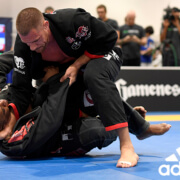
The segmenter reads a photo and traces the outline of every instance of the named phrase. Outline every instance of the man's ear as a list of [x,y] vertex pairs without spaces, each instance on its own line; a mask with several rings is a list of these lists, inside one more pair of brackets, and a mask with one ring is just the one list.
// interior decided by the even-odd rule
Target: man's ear
[[46,31],[49,27],[49,22],[46,20],[45,19],[43,25],[44,29],[46,29]]

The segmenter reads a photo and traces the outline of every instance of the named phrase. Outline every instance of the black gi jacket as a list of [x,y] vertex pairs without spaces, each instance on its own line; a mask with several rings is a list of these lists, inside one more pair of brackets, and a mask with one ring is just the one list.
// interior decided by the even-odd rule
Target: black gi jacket
[[[115,30],[109,25],[103,22],[98,20],[92,16],[84,10],[79,8],[80,9],[68,9],[58,10],[50,14],[44,14],[45,19],[49,21],[50,29],[58,44],[64,53],[71,57],[77,58],[83,54],[85,54],[91,58],[97,58],[102,57],[110,51],[114,47],[117,38],[117,34]],[[31,95],[32,87],[31,83],[32,79],[38,79],[44,77],[43,67],[45,66],[45,62],[42,60],[41,55],[35,52],[30,51],[30,48],[26,44],[22,43],[19,36],[17,34],[15,45],[14,60],[14,64],[13,85],[11,88],[12,97],[12,101],[16,106],[19,112],[19,115],[22,116],[27,108]]]
[[43,85],[47,85],[47,98],[41,107],[39,106],[30,113],[23,116],[19,119],[15,126],[13,131],[13,135],[11,136],[10,140],[6,141],[4,140],[0,142],[0,151],[8,156],[16,156],[14,157],[23,156],[41,156],[49,154],[52,149],[59,147],[60,139],[61,134],[59,130],[63,121],[66,102],[67,95],[69,87],[69,78],[62,83],[59,82],[59,78],[63,75],[58,74],[48,79],[49,80]]

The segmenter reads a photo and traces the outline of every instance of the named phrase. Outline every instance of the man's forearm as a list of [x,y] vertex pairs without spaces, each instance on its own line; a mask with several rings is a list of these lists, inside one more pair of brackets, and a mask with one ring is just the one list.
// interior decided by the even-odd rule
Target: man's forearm
[[146,45],[147,43],[147,39],[148,38],[144,37],[140,39],[139,44],[142,45]]
[[78,69],[79,69],[84,65],[88,63],[88,62],[92,59],[84,54],[80,56],[73,64],[73,66],[74,66]]

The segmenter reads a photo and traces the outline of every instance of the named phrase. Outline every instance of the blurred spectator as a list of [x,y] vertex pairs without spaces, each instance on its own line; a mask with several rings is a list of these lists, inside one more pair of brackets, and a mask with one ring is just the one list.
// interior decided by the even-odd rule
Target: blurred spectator
[[140,66],[140,47],[141,45],[145,45],[147,42],[147,38],[145,37],[145,33],[143,28],[135,23],[135,12],[133,11],[128,12],[128,13],[126,17],[126,24],[120,27],[120,39],[118,40],[118,44],[120,44],[122,48],[123,52],[123,65],[126,66]]
[[141,46],[141,52],[140,50],[141,56],[141,66],[151,66],[152,58],[152,52],[155,47],[153,39],[150,37],[154,32],[153,27],[151,26],[149,26],[145,28],[145,35],[147,38],[147,44],[143,46]]
[[163,44],[163,53],[162,51],[163,57],[163,66],[180,66],[180,20],[179,18],[180,14],[180,10],[177,8],[175,7],[171,9],[166,9],[166,15],[164,16],[164,20],[162,25],[160,39]]
[[150,64],[154,67],[162,67],[162,55],[160,46],[158,47],[154,50],[154,52],[152,56],[152,64]]
[[117,31],[118,37],[119,39],[119,29],[117,21],[109,18],[108,19],[106,15],[107,13],[107,9],[105,5],[99,5],[97,8],[98,19],[103,21],[104,22],[109,24],[110,25]]
[[54,10],[54,8],[50,6],[46,7],[44,12],[47,13],[52,13]]

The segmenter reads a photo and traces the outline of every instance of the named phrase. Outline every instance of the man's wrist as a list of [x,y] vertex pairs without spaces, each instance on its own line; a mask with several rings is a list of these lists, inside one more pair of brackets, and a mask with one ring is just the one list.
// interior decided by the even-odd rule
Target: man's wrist
[[89,62],[91,58],[87,56],[84,54],[80,56],[72,65],[76,67],[78,69],[82,68],[81,67]]

